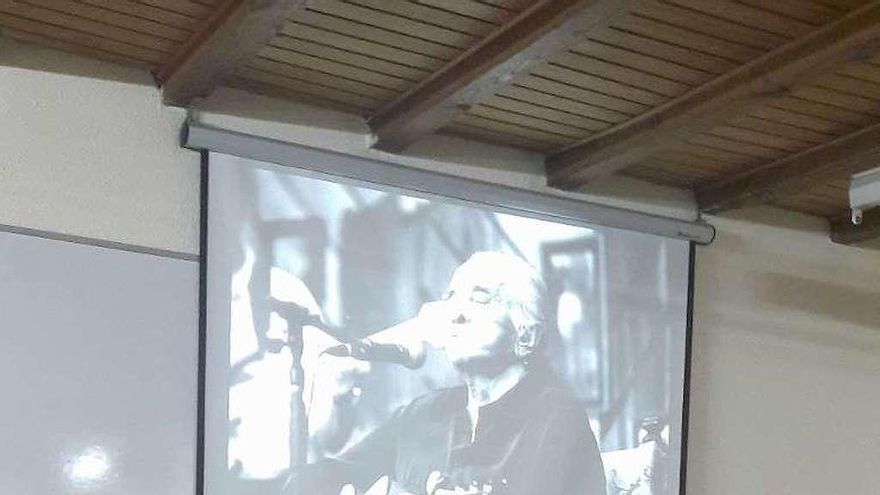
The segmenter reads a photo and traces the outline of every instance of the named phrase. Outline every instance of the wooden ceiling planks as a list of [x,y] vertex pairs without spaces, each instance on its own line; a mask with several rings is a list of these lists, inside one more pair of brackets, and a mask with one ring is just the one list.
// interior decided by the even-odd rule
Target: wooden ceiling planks
[[[648,155],[656,145],[677,134],[693,132],[718,125],[743,113],[747,106],[769,100],[771,104],[793,113],[837,119],[855,124],[857,119],[846,111],[796,99],[785,94],[784,87],[816,74],[824,68],[849,57],[857,57],[874,42],[880,29],[877,22],[880,17],[880,5],[872,4],[781,47],[705,84],[614,129],[587,139],[548,158],[549,175],[555,184],[565,187],[576,186],[597,177],[618,171]],[[756,38],[751,43],[766,45],[783,35],[774,33],[772,37]],[[736,30],[729,35],[745,36]]]
[[308,81],[289,78],[247,67],[243,67],[224,80],[225,86],[244,90],[255,94],[303,102],[348,113],[364,116],[371,114],[380,104],[378,99],[339,90],[331,90],[322,85],[317,85]]
[[249,79],[266,85],[273,86],[286,90],[297,91],[321,99],[325,99],[346,105],[353,105],[362,110],[376,110],[392,92],[361,83],[357,81],[339,80],[331,87],[325,83],[327,75],[314,71],[298,69],[266,59],[261,59],[250,62],[246,67],[239,68],[235,74],[235,78]]
[[[406,93],[382,109],[368,121],[375,137],[374,147],[390,151],[399,151],[414,141],[443,127],[464,112],[486,111],[478,104],[509,84],[518,75],[524,73],[544,59],[564,48],[584,32],[608,22],[626,10],[630,0],[541,0],[496,30]],[[512,113],[505,117],[523,120]],[[559,124],[550,122],[555,127]]]
[[399,14],[399,12],[391,13],[373,8],[365,7],[356,3],[351,3],[333,0],[312,2],[310,8],[326,15],[359,23],[424,41],[449,48],[450,53],[466,49],[480,40],[479,35],[467,33],[467,25],[470,18],[459,16],[459,22],[453,26],[440,26],[422,19]]
[[839,179],[825,183],[821,183],[811,187],[808,191],[803,191],[777,199],[773,204],[782,208],[799,211],[805,213],[830,218],[841,216],[846,216],[849,222],[849,212],[847,208],[840,206],[848,203],[848,180]]
[[[135,35],[132,41],[136,41],[145,46],[150,46],[154,39],[159,40],[166,52],[184,41],[191,35],[192,31],[188,29],[125,13],[116,11],[116,9],[97,6],[81,3],[71,0],[29,0],[28,4],[19,4],[20,13],[24,15],[35,14],[43,20],[60,25],[66,25],[70,27],[86,27],[78,24],[70,24],[72,18],[86,19],[106,26],[105,35],[116,37],[120,35],[120,30],[125,30],[129,32],[124,34],[122,40],[127,40],[128,36]],[[34,13],[39,9],[46,9],[41,13]]]
[[[701,209],[708,211],[719,211],[756,201],[778,201],[783,197],[801,194],[810,187],[846,178],[853,174],[876,167],[877,160],[880,155],[880,122],[836,139],[735,174],[728,175],[707,187],[697,191],[697,198]],[[845,203],[838,207],[846,207]]]
[[460,114],[452,123],[437,132],[441,135],[447,135],[471,140],[475,139],[484,142],[521,149],[541,154],[550,153],[557,145],[552,142],[552,138],[548,140],[535,139],[534,136],[525,136],[517,133],[518,129],[513,128],[512,132],[502,124],[497,130],[492,130],[491,123],[482,122],[483,119]]
[[672,187],[693,189],[698,188],[711,181],[714,174],[712,170],[700,165],[692,165],[688,163],[665,157],[652,157],[651,159],[644,161],[625,171],[623,175],[648,181]]
[[175,9],[171,10],[135,0],[74,0],[76,4],[103,9],[110,12],[127,16],[136,19],[148,20],[163,25],[183,29],[190,33],[197,30],[201,22],[211,14],[209,10],[200,10],[197,15],[182,13]]
[[[111,4],[97,0],[85,0],[78,2],[70,0],[0,0],[0,26],[9,36],[82,54],[130,64],[152,66],[163,63],[192,33],[194,26],[203,19],[148,5],[124,0]],[[204,15],[210,12],[202,6]]]
[[[635,3],[629,14],[608,26],[586,33],[586,39],[526,75],[513,81],[511,88],[530,88],[548,97],[571,103],[566,112],[574,117],[594,117],[595,113],[609,110],[625,114],[628,119],[643,114],[791,39],[790,29],[805,30],[820,21],[839,17],[844,13],[830,8],[800,9],[801,21],[791,22],[773,18],[776,34],[744,24],[728,14],[722,16],[700,2],[699,6],[685,2],[671,3],[647,1]],[[715,137],[699,136],[696,141],[715,141]],[[582,138],[590,138],[597,130],[583,133]],[[567,124],[566,119],[557,119],[556,123]]]
[[483,128],[496,133],[501,132],[505,132],[512,135],[513,137],[524,138],[534,143],[535,149],[547,149],[551,146],[555,148],[571,141],[572,138],[517,122],[512,119],[503,119],[493,118],[484,114],[479,114],[468,112],[458,115],[453,121],[454,124],[464,124],[471,127]]
[[166,62],[173,54],[211,14],[215,7],[212,0],[189,1],[181,0],[0,0],[0,27],[7,36],[97,58],[107,59],[116,62],[154,68]]
[[200,19],[206,19],[213,14],[217,5],[221,5],[223,1],[213,2],[204,2],[197,0],[135,0],[138,2],[150,6],[192,17]]
[[[697,188],[702,209],[716,211],[738,206],[745,202],[772,201],[783,207],[825,216],[836,215],[847,206],[846,188],[842,185],[852,173],[874,166],[878,156],[870,140],[880,138],[878,134],[869,132],[880,122],[880,93],[871,90],[872,84],[841,76],[839,72],[847,72],[847,64],[838,70],[811,83],[793,87],[789,92],[797,98],[797,105],[772,105],[768,108],[784,109],[789,116],[809,117],[812,129],[797,127],[804,122],[781,122],[772,120],[776,115],[759,109],[755,112],[771,120],[757,119],[752,116],[741,118],[735,127],[749,129],[757,132],[734,136],[738,141],[753,144],[763,141],[768,145],[786,145],[786,155],[793,156],[800,154],[809,157],[811,150],[831,149],[823,154],[814,154],[814,166],[805,168],[802,161],[775,158],[790,168],[777,170],[777,175],[759,173],[751,179],[752,188],[738,188],[729,184],[742,185],[752,170],[748,169],[717,175],[714,184]],[[755,170],[771,170],[779,167],[771,161],[750,165]],[[800,179],[783,188],[782,183],[787,175]],[[766,132],[763,138],[758,131]]]
[[280,53],[284,52],[317,59],[340,65],[400,79],[414,83],[426,77],[431,73],[430,69],[412,66],[384,58],[349,51],[309,40],[282,35],[272,41],[265,49],[273,49]]
[[266,46],[259,53],[259,58],[269,60],[295,68],[302,68],[323,74],[325,78],[337,78],[372,86],[386,90],[389,95],[398,94],[412,86],[413,81],[395,74],[390,74],[381,70],[374,70],[357,66],[349,63],[338,62],[323,57],[285,49],[274,46]]
[[799,0],[775,0],[771,2],[764,0],[740,0],[741,3],[772,12],[793,19],[798,20],[816,26],[833,22],[843,11],[848,10],[860,4],[852,2],[849,6],[829,4],[824,4],[816,2],[807,2]]
[[521,126],[525,128],[538,130],[548,134],[558,135],[560,139],[567,141],[571,141],[577,138],[585,132],[589,131],[573,125],[560,123],[529,113],[502,108],[488,103],[484,104],[481,103],[470,108],[465,114]]
[[367,109],[376,110],[417,84],[518,13],[523,7],[512,2],[484,3],[470,0],[409,2],[398,0],[354,0],[350,1],[323,0],[310,2],[307,8],[289,17],[281,34],[260,52],[259,57],[246,64],[246,70],[236,74],[245,79],[258,74],[265,81],[267,72],[278,87],[289,89],[307,82],[301,89],[310,95],[343,104],[370,99]]

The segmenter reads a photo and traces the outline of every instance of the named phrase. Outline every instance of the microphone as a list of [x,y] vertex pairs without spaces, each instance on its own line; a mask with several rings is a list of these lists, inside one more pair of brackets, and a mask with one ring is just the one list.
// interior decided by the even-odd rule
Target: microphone
[[439,302],[425,303],[416,316],[391,327],[374,333],[369,337],[333,346],[320,353],[341,357],[351,357],[357,360],[400,364],[410,369],[420,368],[425,362],[429,345],[436,346],[435,338],[443,333],[442,322],[448,320],[443,304]]
[[410,369],[416,369],[422,366],[426,359],[426,346],[423,341],[415,342],[411,344],[389,343],[381,343],[375,342],[368,338],[364,338],[347,343],[334,346],[324,350],[322,354],[327,354],[339,357],[351,357],[358,360],[374,362],[387,362],[402,365]]

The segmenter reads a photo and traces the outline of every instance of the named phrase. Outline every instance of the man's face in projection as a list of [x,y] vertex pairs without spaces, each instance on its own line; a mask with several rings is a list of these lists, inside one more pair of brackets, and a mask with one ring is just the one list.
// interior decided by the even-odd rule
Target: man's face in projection
[[445,296],[446,314],[449,319],[443,346],[447,358],[459,369],[505,366],[515,361],[514,344],[517,336],[510,319],[508,306],[500,278],[490,273],[473,262],[467,262],[456,270]]

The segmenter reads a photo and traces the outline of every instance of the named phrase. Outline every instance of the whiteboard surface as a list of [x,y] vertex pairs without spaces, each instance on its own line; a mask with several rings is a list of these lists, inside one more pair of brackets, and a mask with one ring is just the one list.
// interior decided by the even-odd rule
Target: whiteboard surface
[[0,410],[0,494],[120,494],[135,495],[190,494],[194,492],[198,326],[198,265],[192,262],[0,232],[0,382],[3,392]]

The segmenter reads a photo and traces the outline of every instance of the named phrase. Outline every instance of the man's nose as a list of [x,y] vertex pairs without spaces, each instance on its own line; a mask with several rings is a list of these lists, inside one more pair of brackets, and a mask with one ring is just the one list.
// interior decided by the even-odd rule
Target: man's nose
[[452,323],[457,324],[463,324],[467,322],[467,318],[461,313],[457,313],[459,314],[452,319]]

